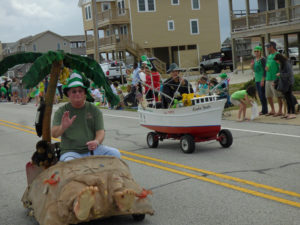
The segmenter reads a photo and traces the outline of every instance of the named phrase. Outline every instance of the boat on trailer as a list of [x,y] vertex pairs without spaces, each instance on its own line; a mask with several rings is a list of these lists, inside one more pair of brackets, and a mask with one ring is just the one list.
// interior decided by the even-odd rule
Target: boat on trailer
[[190,105],[181,107],[164,109],[148,107],[143,107],[140,105],[138,109],[140,125],[154,131],[147,134],[147,143],[150,148],[157,148],[159,141],[163,141],[165,139],[175,139],[180,140],[180,144],[181,150],[185,153],[192,153],[195,149],[195,142],[200,142],[214,140],[220,141],[221,146],[226,148],[230,147],[233,141],[232,135],[230,131],[226,129],[221,129],[221,125],[222,113],[227,99],[218,99],[218,95],[208,95],[201,97],[195,97],[190,100]]

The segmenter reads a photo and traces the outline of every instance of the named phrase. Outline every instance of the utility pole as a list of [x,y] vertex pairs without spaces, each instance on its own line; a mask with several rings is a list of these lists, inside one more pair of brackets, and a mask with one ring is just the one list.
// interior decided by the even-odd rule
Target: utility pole
[[96,0],[92,0],[92,9],[93,23],[94,39],[94,54],[95,52],[94,58],[98,63],[100,62],[99,51],[99,42],[98,44],[99,40],[98,30],[97,19],[97,11]]

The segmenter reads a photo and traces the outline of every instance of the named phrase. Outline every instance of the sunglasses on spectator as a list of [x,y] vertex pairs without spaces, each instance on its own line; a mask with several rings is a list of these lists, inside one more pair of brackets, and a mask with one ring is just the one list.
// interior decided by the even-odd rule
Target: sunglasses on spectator
[[72,95],[73,94],[76,94],[77,92],[81,94],[85,91],[83,89],[79,89],[77,90],[71,90]]

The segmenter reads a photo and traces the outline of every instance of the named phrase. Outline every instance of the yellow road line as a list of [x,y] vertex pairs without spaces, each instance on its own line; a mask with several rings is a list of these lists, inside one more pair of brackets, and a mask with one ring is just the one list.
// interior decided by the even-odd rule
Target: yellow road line
[[0,120],[0,122],[2,122],[14,125],[21,127],[27,128],[33,130],[35,130],[35,128],[24,125],[11,122],[10,121]]
[[[121,158],[131,161],[148,166],[160,169],[185,176],[212,183],[232,189],[260,197],[276,201],[281,203],[286,204],[300,208],[300,203],[270,195],[237,186],[215,180],[201,176],[181,171],[151,163],[124,156]],[[154,161],[169,165],[175,166],[181,168],[211,175],[225,179],[247,184],[255,187],[267,189],[276,192],[294,196],[299,197],[300,195],[299,193],[292,192],[277,188],[241,179],[213,172],[184,165],[154,158],[135,153],[129,152],[120,149],[121,153]],[[18,127],[2,123],[0,125],[9,127],[33,134],[36,134],[36,132],[32,132]],[[52,138],[53,140],[60,141],[60,139],[56,138]],[[13,123],[9,122],[12,124],[19,125],[17,124]],[[33,128],[27,127],[30,129],[35,129]]]
[[27,130],[14,126],[7,124],[1,123],[0,121],[0,125],[7,126],[5,127],[9,127],[19,130],[23,131],[33,134],[37,135],[36,134],[36,132],[31,131]]
[[256,191],[244,188],[226,183],[215,180],[197,175],[181,171],[166,167],[151,163],[127,157],[128,156],[122,156],[122,159],[124,159],[141,164],[151,167],[157,168],[163,170],[189,177],[200,180],[208,182],[228,188],[232,189],[249,194],[260,197],[278,202],[296,207],[300,208],[300,203],[281,198],[267,194],[266,194]]
[[224,179],[231,180],[237,182],[242,183],[253,186],[259,188],[261,188],[288,195],[298,197],[300,197],[300,194],[295,192],[289,191],[274,187],[262,184],[257,183],[250,181],[222,174],[217,173],[210,171],[196,168],[176,163],[163,160],[146,156],[139,154],[126,151],[122,150],[120,150],[121,153],[141,158],[169,165],[174,166],[181,168],[206,174],[218,177]]

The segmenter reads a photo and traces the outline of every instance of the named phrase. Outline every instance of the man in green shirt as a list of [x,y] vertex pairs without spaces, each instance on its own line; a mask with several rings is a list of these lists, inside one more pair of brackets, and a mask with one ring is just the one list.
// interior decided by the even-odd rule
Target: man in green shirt
[[[266,69],[265,67],[266,73],[266,91],[265,89],[267,99],[271,108],[271,110],[267,115],[279,116],[282,115],[282,101],[283,95],[275,89],[273,83],[276,78],[277,78],[276,75],[279,71],[279,65],[274,59],[275,55],[279,54],[277,51],[276,47],[276,43],[271,41],[270,43],[266,44],[267,49],[269,54],[267,58]],[[278,98],[278,102],[279,108],[278,113],[275,113],[275,110],[273,100],[274,96]]]
[[97,107],[91,103],[86,101],[87,87],[85,87],[82,81],[82,75],[76,73],[72,73],[64,90],[65,95],[69,98],[69,103],[62,106],[56,111],[53,119],[52,136],[55,137],[61,137],[61,152],[60,161],[66,161],[78,158],[89,156],[92,152],[96,155],[111,155],[120,158],[121,156],[119,151],[114,148],[102,145],[105,135],[102,112]]

